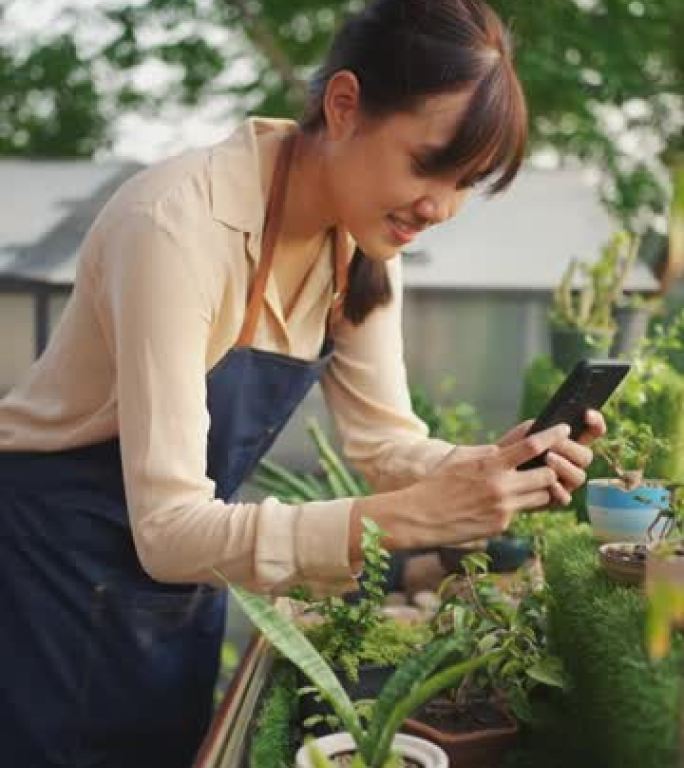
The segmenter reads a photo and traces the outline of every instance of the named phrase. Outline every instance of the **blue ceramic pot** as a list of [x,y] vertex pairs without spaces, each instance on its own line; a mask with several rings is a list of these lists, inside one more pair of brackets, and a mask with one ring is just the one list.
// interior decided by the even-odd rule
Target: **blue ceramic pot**
[[[648,540],[648,530],[661,510],[668,509],[670,502],[670,492],[661,481],[645,481],[635,489],[626,492],[616,480],[597,479],[587,482],[587,509],[594,534],[601,542],[644,542]],[[662,533],[667,520],[661,520],[651,533],[656,540]]]
[[489,567],[490,571],[498,573],[513,572],[522,566],[534,553],[532,540],[528,538],[508,536],[503,536],[490,539],[487,545],[486,553],[491,559]]

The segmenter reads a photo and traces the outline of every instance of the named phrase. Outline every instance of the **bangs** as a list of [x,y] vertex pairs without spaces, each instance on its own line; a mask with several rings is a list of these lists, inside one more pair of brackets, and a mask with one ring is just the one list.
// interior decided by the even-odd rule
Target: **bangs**
[[523,161],[527,139],[527,111],[524,95],[516,75],[506,62],[500,62],[477,83],[454,135],[449,144],[432,152],[420,163],[427,175],[438,175],[455,171],[459,172],[459,186],[464,188],[488,182],[486,189],[487,194],[495,194],[505,189],[515,178]]

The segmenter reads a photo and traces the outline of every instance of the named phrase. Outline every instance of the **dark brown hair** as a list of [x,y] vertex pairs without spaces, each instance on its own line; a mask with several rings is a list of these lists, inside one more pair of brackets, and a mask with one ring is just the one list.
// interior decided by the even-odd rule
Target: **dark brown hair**
[[[361,108],[366,115],[377,118],[418,107],[423,97],[446,92],[467,92],[469,96],[465,112],[451,141],[421,162],[421,172],[431,175],[458,169],[463,188],[489,180],[488,192],[492,194],[503,190],[517,174],[523,158],[527,134],[527,116],[523,92],[513,67],[510,43],[506,30],[496,14],[482,0],[375,0],[363,11],[349,19],[336,35],[326,60],[311,82],[309,103],[300,124],[304,132],[314,132],[324,127],[323,97],[330,78],[342,69],[352,71],[359,80]],[[371,260],[357,247],[350,266],[348,290],[344,306],[345,317],[355,324],[361,323],[372,309],[390,301],[391,289],[384,263]]]

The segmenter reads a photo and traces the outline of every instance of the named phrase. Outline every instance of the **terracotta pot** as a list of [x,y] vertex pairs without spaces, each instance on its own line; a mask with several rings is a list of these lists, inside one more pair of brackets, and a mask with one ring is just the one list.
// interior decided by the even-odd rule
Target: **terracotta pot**
[[646,551],[646,545],[630,542],[614,542],[601,545],[599,549],[599,562],[604,571],[611,580],[620,584],[637,586],[643,583],[645,575],[646,563],[646,555],[644,551],[643,558],[635,556],[635,548],[640,547]]
[[519,724],[503,710],[501,712],[507,722],[503,726],[462,733],[453,733],[442,731],[419,720],[410,718],[406,720],[401,730],[407,733],[424,738],[441,747],[449,756],[449,765],[453,768],[498,768],[508,752],[517,742],[519,735]]

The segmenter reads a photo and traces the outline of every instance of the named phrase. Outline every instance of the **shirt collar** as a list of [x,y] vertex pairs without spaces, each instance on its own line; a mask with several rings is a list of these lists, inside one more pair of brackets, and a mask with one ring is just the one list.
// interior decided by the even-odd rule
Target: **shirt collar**
[[242,122],[228,138],[213,149],[211,159],[211,167],[212,213],[215,219],[232,228],[253,234],[260,234],[263,224],[266,203],[261,186],[261,167],[256,134],[269,130],[285,131],[296,125],[293,120],[272,118],[252,117]]

